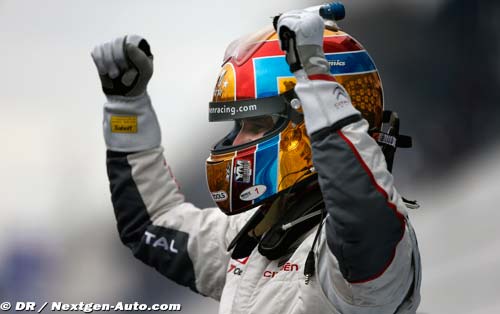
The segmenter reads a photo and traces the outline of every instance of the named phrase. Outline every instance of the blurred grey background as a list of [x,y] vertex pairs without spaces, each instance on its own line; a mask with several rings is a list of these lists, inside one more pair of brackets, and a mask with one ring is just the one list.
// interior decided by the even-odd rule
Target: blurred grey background
[[[182,303],[184,313],[217,313],[217,303],[170,282],[132,257],[119,241],[113,216],[105,169],[105,149],[101,132],[101,116],[104,99],[90,54],[93,45],[127,33],[137,33],[149,39],[155,58],[155,73],[149,89],[161,122],[166,156],[190,201],[201,207],[213,206],[205,185],[204,162],[210,147],[228,126],[208,124],[206,110],[226,45],[236,38],[267,25],[275,14],[322,3],[315,1],[225,1],[126,1],[0,0],[0,109],[1,176],[0,235],[0,301],[29,301]],[[500,210],[496,197],[500,192],[500,143],[498,135],[500,130],[500,60],[499,56],[500,4],[493,0],[362,0],[345,2],[348,17],[339,24],[364,44],[378,65],[384,84],[386,107],[400,113],[402,132],[413,136],[415,149],[397,152],[394,178],[403,196],[421,201],[422,209],[410,212],[419,237],[424,269],[420,313],[500,313]]]

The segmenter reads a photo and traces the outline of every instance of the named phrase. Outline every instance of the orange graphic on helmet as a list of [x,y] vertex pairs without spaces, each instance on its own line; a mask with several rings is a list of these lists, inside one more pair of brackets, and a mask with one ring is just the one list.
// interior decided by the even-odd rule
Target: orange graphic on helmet
[[221,69],[214,91],[213,96],[213,102],[222,101],[231,101],[236,100],[236,83],[234,67],[231,63],[226,63]]

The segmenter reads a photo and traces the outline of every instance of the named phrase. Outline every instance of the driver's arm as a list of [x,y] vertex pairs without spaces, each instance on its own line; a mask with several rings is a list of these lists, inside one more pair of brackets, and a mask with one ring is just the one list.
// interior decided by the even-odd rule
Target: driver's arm
[[313,163],[316,168],[328,215],[325,228],[326,240],[320,249],[318,265],[319,280],[325,293],[341,313],[414,313],[419,302],[420,269],[417,243],[401,198],[394,186],[392,176],[389,172],[382,152],[377,144],[368,134],[368,124],[353,106],[346,91],[330,74],[330,67],[324,56],[322,47],[324,26],[323,21],[317,14],[301,11],[295,11],[281,15],[277,23],[282,47],[287,53],[287,60],[297,80],[295,90],[302,104],[307,132],[311,139]]
[[201,210],[184,200],[170,169],[163,156],[159,124],[152,106],[146,87],[153,72],[153,58],[147,42],[141,37],[132,35],[119,38],[95,47],[92,56],[97,67],[107,101],[104,106],[104,136],[107,148],[107,169],[118,230],[122,241],[138,259],[155,268],[162,274],[182,285],[189,287],[193,290],[216,299],[220,298],[230,257],[226,250],[229,242],[235,235],[239,227],[239,220],[228,217],[215,208]]

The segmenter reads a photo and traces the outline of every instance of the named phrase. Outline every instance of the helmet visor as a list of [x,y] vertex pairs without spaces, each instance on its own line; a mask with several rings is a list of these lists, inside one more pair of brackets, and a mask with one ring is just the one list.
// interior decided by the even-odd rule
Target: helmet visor
[[253,145],[275,135],[281,130],[285,128],[290,118],[291,113],[290,100],[296,96],[293,89],[283,94],[267,98],[232,101],[214,102],[209,103],[209,122],[222,121],[235,121],[233,129],[220,141],[216,144],[212,150],[213,153],[224,153],[245,148]]
[[212,153],[218,154],[241,150],[266,140],[274,136],[286,127],[288,120],[286,117],[275,115],[265,115],[263,116],[253,117],[235,120],[231,131],[213,146]]
[[233,141],[232,145],[235,146],[243,145],[263,138],[266,134],[274,129],[277,119],[277,118],[269,115],[257,117],[244,119],[240,122],[241,126],[239,131]]
[[225,52],[224,61],[225,62],[232,58],[232,60],[235,64],[239,66],[243,64],[250,59],[251,56],[269,39],[275,34],[274,28],[270,25],[269,25],[254,34],[244,36],[237,40],[236,40],[229,45]]

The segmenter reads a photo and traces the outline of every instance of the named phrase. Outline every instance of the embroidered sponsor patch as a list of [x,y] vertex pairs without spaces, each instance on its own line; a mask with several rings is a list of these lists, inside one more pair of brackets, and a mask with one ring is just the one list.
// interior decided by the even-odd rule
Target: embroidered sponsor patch
[[239,264],[244,265],[248,262],[249,257],[247,257],[245,258],[233,260],[235,262],[230,263],[230,266],[227,272],[229,273],[233,273],[235,275],[241,276],[243,272],[243,266],[239,266]]
[[282,266],[279,269],[279,271],[273,270],[265,270],[263,274],[263,277],[270,278],[274,278],[280,271],[283,272],[298,272],[299,270],[299,265],[294,263],[287,262]]
[[114,133],[137,133],[137,116],[111,116],[111,120],[110,122],[111,128],[111,132]]

